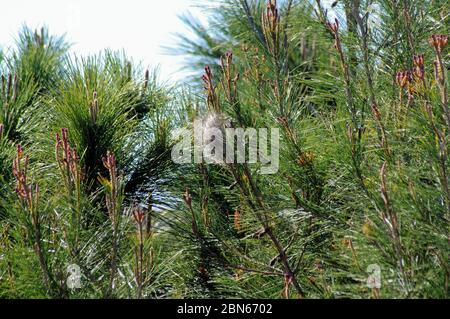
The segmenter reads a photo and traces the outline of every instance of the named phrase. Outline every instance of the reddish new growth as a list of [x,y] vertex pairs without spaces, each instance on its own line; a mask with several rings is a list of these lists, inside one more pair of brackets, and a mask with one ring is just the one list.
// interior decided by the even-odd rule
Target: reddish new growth
[[234,213],[234,225],[236,230],[239,231],[241,230],[241,215],[238,209],[236,209]]
[[336,18],[334,23],[327,22],[329,23],[327,23],[328,27],[333,34],[337,34],[339,31],[339,22]]
[[401,71],[396,74],[396,82],[397,84],[400,88],[400,100],[402,100],[403,93],[403,89],[407,86],[408,96],[408,102],[411,102],[413,99],[414,90],[414,86],[412,85],[413,81],[413,74],[411,71],[407,70],[405,71]]
[[414,93],[416,92],[416,86],[412,83],[421,84],[425,87],[425,63],[424,54],[418,54],[412,56],[413,67],[412,71],[409,70],[397,72],[396,77],[396,83],[400,88],[400,100],[402,100],[402,96],[403,94],[402,90],[406,87],[407,89],[409,101],[410,102],[412,101]]
[[396,74],[396,84],[402,88],[404,88],[408,83],[412,83],[413,80],[411,72],[408,70],[404,71],[401,71]]
[[66,185],[70,190],[80,179],[79,160],[75,146],[72,148],[69,143],[68,133],[68,129],[64,128],[61,131],[61,135],[57,133],[56,136],[55,152],[58,165],[62,173],[65,177],[65,181]]
[[28,154],[24,160],[23,149],[21,145],[16,145],[16,156],[13,162],[13,167],[12,171],[14,176],[16,180],[16,186],[15,190],[22,202],[28,206],[31,210],[33,207],[33,201],[34,195],[38,193],[39,189],[37,185],[35,189],[35,193],[33,191],[31,184],[28,184],[28,167],[29,159]]
[[240,76],[238,72],[235,76],[233,73],[233,53],[229,50],[225,55],[220,58],[220,63],[224,77],[222,83],[227,96],[228,101],[232,104],[236,103],[237,93],[237,82]]
[[209,66],[205,66],[205,73],[202,77],[202,79],[205,85],[205,91],[206,89],[208,93],[210,92],[214,92],[213,77],[211,70]]
[[334,23],[327,22],[327,26],[330,31],[334,37],[335,40],[334,45],[335,49],[337,50],[340,58],[341,66],[343,71],[345,83],[347,100],[348,100],[349,105],[353,110],[353,100],[350,88],[350,76],[349,67],[346,61],[339,34],[339,22],[336,18]]
[[104,167],[109,170],[108,171],[110,175],[111,180],[115,180],[117,176],[116,167],[116,159],[114,154],[108,151],[106,157],[103,157],[102,160]]
[[421,81],[423,81],[425,77],[424,64],[424,55],[422,54],[418,55],[413,55],[413,60],[414,68],[413,73],[415,77]]
[[213,75],[210,67],[209,66],[205,66],[205,73],[202,77],[205,86],[204,87],[206,91],[207,95],[207,99],[208,105],[211,108],[216,111],[219,111],[218,103],[218,99],[216,94],[215,87],[213,81]]
[[72,148],[69,144],[68,133],[68,129],[66,128],[62,128],[61,131],[61,136],[58,132],[56,135],[56,157],[59,163],[68,165],[69,167],[73,165],[72,164],[78,160],[77,151],[76,153],[76,148]]
[[[442,56],[443,49],[447,46],[448,42],[448,36],[444,35],[434,34],[429,38],[429,45],[434,48],[436,55],[436,59],[434,62],[434,68],[435,78],[438,83],[441,87],[442,98],[443,100],[443,105],[447,105],[446,89],[445,84],[445,68]],[[450,122],[450,115],[446,115],[448,116]]]
[[339,52],[341,49],[341,47],[339,33],[339,22],[336,18],[334,23],[332,23],[328,22],[327,24],[328,28],[335,38],[335,42],[334,46]]
[[[151,268],[153,261],[153,251],[151,248],[149,253],[146,252],[145,247],[144,233],[143,226],[145,218],[145,213],[143,209],[139,207],[133,207],[132,214],[136,223],[138,227],[138,243],[135,249],[135,262],[134,271],[135,279],[137,286],[137,298],[142,298],[143,286],[147,277],[147,271]],[[148,234],[150,229],[147,229]]]
[[183,199],[185,203],[188,207],[191,207],[192,205],[192,198],[190,194],[188,189],[186,189],[185,193],[183,195]]
[[444,62],[442,53],[444,48],[448,45],[448,35],[443,35],[433,34],[429,39],[429,44],[435,49],[436,57],[434,64],[435,78],[438,85],[441,97],[441,102],[448,129],[450,129],[450,109],[448,106],[448,90],[446,80],[446,67]]
[[117,225],[117,200],[119,195],[118,192],[119,183],[118,179],[117,172],[116,160],[115,155],[108,151],[106,157],[103,157],[102,159],[104,167],[108,170],[110,178],[107,184],[108,190],[106,197],[106,203],[109,214],[112,221],[115,226]]
[[197,223],[195,213],[192,204],[192,198],[188,188],[183,195],[183,199],[191,214],[192,218],[192,230],[195,236],[198,237],[199,237],[199,229]]
[[[220,62],[221,62],[221,66],[224,71],[230,70],[230,69],[232,65],[233,58],[233,54],[231,51],[227,51],[225,55],[221,57]],[[229,73],[226,75],[230,75]]]
[[141,228],[144,222],[145,218],[145,213],[142,208],[135,208],[133,211],[133,217],[137,225]]
[[269,50],[273,55],[277,56],[279,51],[280,16],[277,8],[277,4],[276,0],[269,0],[267,4],[266,9],[262,15],[262,27],[265,39],[268,45]]
[[277,1],[275,0],[269,0],[266,7],[266,11],[264,16],[263,17],[264,26],[273,34],[275,34],[278,30],[278,25],[280,18],[278,12],[277,5]]
[[448,36],[446,35],[433,34],[429,39],[429,44],[434,48],[436,52],[441,53],[443,49],[448,43]]

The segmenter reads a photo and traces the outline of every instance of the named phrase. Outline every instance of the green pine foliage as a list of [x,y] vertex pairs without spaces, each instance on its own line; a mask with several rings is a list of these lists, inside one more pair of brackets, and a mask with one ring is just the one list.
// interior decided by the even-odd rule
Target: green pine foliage
[[[19,34],[16,50],[0,54],[2,74],[0,108],[0,298],[449,298],[450,194],[450,133],[448,36],[450,26],[447,1],[337,1],[330,5],[324,1],[225,0],[203,3],[209,18],[206,27],[189,14],[182,18],[196,38],[180,34],[179,45],[171,51],[186,56],[186,67],[200,76],[190,77],[185,85],[170,87],[159,81],[157,71],[146,71],[123,53],[106,51],[94,56],[82,57],[70,56],[65,38],[50,36],[47,30],[33,31],[25,27]],[[172,159],[172,150],[185,129],[192,130],[195,119],[204,119],[204,127],[267,128],[280,131],[279,168],[275,174],[261,175],[261,163],[204,164],[200,163],[176,164]],[[81,287],[71,287],[72,265],[80,267]],[[380,271],[381,285],[370,285],[370,279]]]

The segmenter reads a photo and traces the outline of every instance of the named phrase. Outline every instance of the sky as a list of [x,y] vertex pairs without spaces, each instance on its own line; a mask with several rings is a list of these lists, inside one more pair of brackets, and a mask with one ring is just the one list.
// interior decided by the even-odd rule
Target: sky
[[14,0],[3,6],[0,12],[0,46],[5,49],[12,46],[22,25],[26,24],[32,28],[39,28],[44,25],[48,27],[51,34],[61,35],[65,34],[68,42],[72,44],[71,51],[79,55],[95,54],[106,48],[117,50],[124,49],[127,55],[133,58],[134,62],[142,62],[144,67],[160,67],[160,78],[166,81],[176,81],[182,79],[184,72],[178,72],[184,57],[168,55],[162,47],[176,44],[174,32],[188,32],[177,16],[189,10],[193,15],[204,21],[204,17],[194,0],[30,0]]

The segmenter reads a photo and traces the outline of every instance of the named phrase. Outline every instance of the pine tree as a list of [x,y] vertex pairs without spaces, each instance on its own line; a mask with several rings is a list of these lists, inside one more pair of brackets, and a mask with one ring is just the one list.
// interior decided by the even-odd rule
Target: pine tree
[[[206,27],[189,14],[182,18],[197,38],[182,36],[173,53],[187,55],[186,67],[194,72],[184,85],[169,87],[159,82],[157,71],[145,70],[122,52],[105,51],[97,55],[84,57],[70,56],[65,38],[50,35],[48,30],[22,29],[15,49],[0,54],[1,81],[0,86],[0,298],[448,298],[450,269],[448,248],[450,215],[449,154],[450,111],[448,104],[448,4],[444,1],[384,1],[342,0],[330,4],[324,1],[223,0],[203,3],[209,17]],[[214,154],[203,154],[201,160],[177,165],[173,151],[182,139],[195,146],[195,136],[188,137],[200,120],[202,133],[214,128],[224,134],[227,129],[268,129],[268,136],[279,131],[279,147],[271,140],[267,157],[279,153],[276,172],[263,174],[266,163],[250,161],[251,153],[239,154],[245,161],[214,162]],[[232,142],[225,133],[222,145]]]

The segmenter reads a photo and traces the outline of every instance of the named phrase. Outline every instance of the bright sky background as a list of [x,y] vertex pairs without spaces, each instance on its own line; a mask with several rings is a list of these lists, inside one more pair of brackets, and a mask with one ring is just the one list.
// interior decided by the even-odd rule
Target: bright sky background
[[143,65],[153,67],[160,65],[161,80],[180,80],[183,76],[183,72],[177,72],[181,65],[183,58],[179,56],[172,56],[165,54],[162,46],[169,46],[175,43],[174,32],[186,32],[185,27],[178,18],[178,15],[189,10],[194,16],[202,18],[201,13],[194,0],[49,0],[13,0],[2,6],[0,13],[0,46],[5,49],[13,45],[18,32],[24,23],[33,28],[45,25],[49,27],[50,33],[60,35],[66,34],[66,39],[73,44],[72,51],[78,54],[86,55],[90,53],[97,53],[106,47],[116,50],[124,49],[128,56],[132,57],[135,62],[142,61]]

